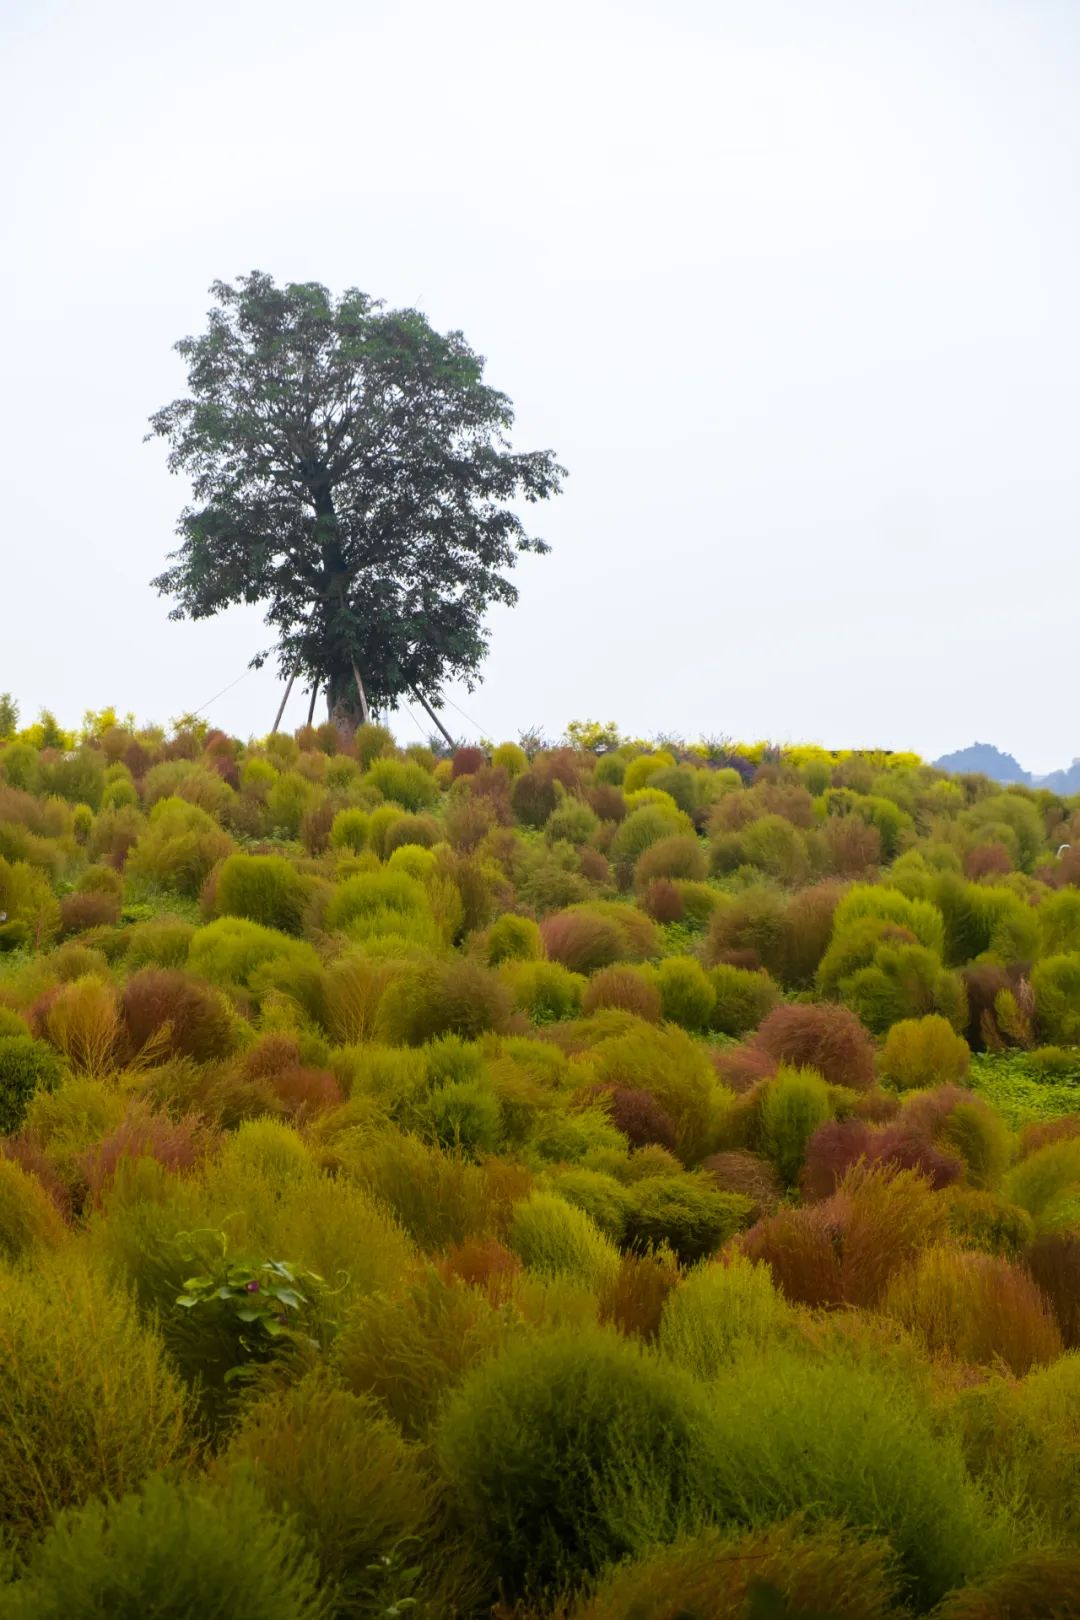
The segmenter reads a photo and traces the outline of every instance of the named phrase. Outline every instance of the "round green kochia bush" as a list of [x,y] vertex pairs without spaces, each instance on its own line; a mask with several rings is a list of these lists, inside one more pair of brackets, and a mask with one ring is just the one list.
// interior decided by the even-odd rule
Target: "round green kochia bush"
[[511,961],[504,964],[499,975],[510,991],[515,1007],[529,1015],[535,1022],[545,1023],[572,1018],[581,1011],[583,991],[588,983],[584,976],[571,971],[557,962],[539,961]]
[[271,1509],[292,1518],[317,1556],[323,1581],[333,1581],[343,1610],[351,1615],[381,1617],[379,1560],[390,1560],[402,1542],[419,1534],[434,1505],[433,1483],[424,1466],[419,1447],[405,1440],[380,1403],[369,1395],[357,1395],[335,1383],[325,1372],[315,1371],[286,1392],[274,1391],[250,1409],[226,1451],[221,1472],[232,1481],[251,1469]]
[[401,870],[384,869],[376,872],[362,872],[348,879],[336,888],[326,908],[325,923],[328,929],[341,929],[360,941],[376,935],[400,933],[407,937],[415,937],[418,943],[435,943],[436,933],[427,894],[422,883]]
[[503,1136],[502,1109],[496,1093],[482,1077],[473,1077],[436,1087],[414,1109],[415,1123],[420,1134],[430,1138],[446,1149],[462,1151],[474,1157],[498,1152]]
[[959,1082],[967,1072],[970,1060],[970,1050],[965,1040],[954,1031],[948,1020],[935,1013],[919,1019],[902,1020],[890,1028],[881,1054],[880,1065],[882,1076],[900,1090],[906,1090]]
[[965,1186],[954,1186],[946,1192],[949,1235],[959,1247],[1019,1260],[1035,1235],[1035,1224],[1027,1211],[996,1194]]
[[600,827],[600,820],[593,809],[582,800],[572,797],[566,797],[555,808],[548,817],[543,829],[545,840],[551,844],[564,841],[574,845],[586,844],[594,837]]
[[377,788],[386,799],[393,801],[409,811],[415,812],[429,808],[438,802],[440,795],[438,784],[430,773],[414,762],[389,758],[376,759],[362,779],[364,785]]
[[329,846],[335,850],[350,850],[357,854],[367,848],[370,818],[368,812],[358,807],[347,807],[337,812],[331,825],[329,836]]
[[487,930],[483,938],[484,958],[489,966],[496,966],[505,961],[539,960],[543,953],[539,926],[530,918],[507,912],[495,920]]
[[511,1597],[579,1584],[606,1564],[700,1527],[710,1517],[719,1465],[715,1447],[716,1422],[704,1390],[688,1375],[607,1330],[579,1329],[555,1332],[517,1346],[474,1370],[450,1401],[435,1434],[434,1449],[466,1537],[490,1563],[493,1577]]
[[718,1033],[740,1036],[755,1028],[771,1013],[779,998],[779,992],[769,975],[763,971],[750,971],[722,963],[712,968],[707,976],[714,997],[709,1026]]
[[693,827],[690,818],[676,808],[658,804],[645,804],[634,810],[620,823],[610,846],[610,859],[629,874],[645,850],[663,840],[676,835],[692,835]]
[[721,1263],[702,1264],[692,1269],[681,1284],[668,1296],[662,1315],[658,1343],[662,1353],[699,1378],[708,1381],[743,1355],[764,1349],[791,1331],[798,1315],[775,1287],[769,1268],[735,1252]]
[[1040,1032],[1045,1041],[1061,1045],[1080,1045],[1080,952],[1048,956],[1034,965],[1031,975],[1031,984],[1035,995],[1036,1011]]
[[716,994],[709,977],[694,957],[669,957],[660,962],[656,970],[656,982],[660,993],[662,1017],[692,1032],[703,1032],[713,1019],[716,1003]]
[[126,871],[148,886],[169,889],[189,897],[197,896],[212,868],[234,849],[233,841],[208,812],[179,798],[171,797],[160,800],[152,809],[147,825],[129,854]]
[[224,917],[196,931],[191,941],[188,960],[189,972],[223,988],[241,985],[259,994],[278,988],[293,998],[315,1017],[322,1009],[323,974],[321,961],[311,945],[242,918]]
[[291,934],[300,933],[308,885],[290,862],[281,857],[238,854],[228,857],[217,874],[212,908],[216,916],[233,915]]
[[571,1205],[585,1212],[604,1234],[617,1243],[622,1239],[631,1200],[630,1191],[612,1175],[595,1170],[573,1167],[552,1173],[551,1188]]
[[1010,1535],[967,1472],[958,1440],[938,1432],[926,1398],[895,1367],[876,1368],[849,1357],[813,1357],[771,1345],[757,1357],[743,1357],[719,1374],[712,1386],[714,1430],[719,1436],[719,1466],[712,1501],[715,1518],[761,1526],[792,1513],[803,1512],[809,1521],[841,1520],[858,1529],[888,1536],[920,1611],[999,1560]]
[[740,1195],[718,1190],[708,1175],[660,1176],[647,1177],[634,1186],[625,1225],[625,1242],[631,1248],[646,1250],[666,1243],[684,1264],[690,1264],[712,1254],[749,1221],[753,1206],[751,1200]]
[[1008,1199],[1028,1212],[1039,1226],[1052,1214],[1056,1203],[1080,1189],[1080,1136],[1050,1142],[1028,1155],[1009,1172],[1003,1190]]
[[39,1260],[34,1269],[0,1270],[0,1521],[11,1539],[21,1541],[40,1533],[60,1509],[106,1493],[119,1494],[138,1485],[150,1472],[191,1459],[190,1406],[158,1336],[138,1323],[133,1302],[89,1272],[84,1258],[65,1249]]
[[529,1269],[541,1275],[574,1279],[593,1289],[599,1288],[614,1275],[618,1265],[618,1252],[586,1211],[555,1192],[538,1191],[514,1207],[507,1240],[509,1247]]
[[684,1162],[695,1163],[709,1151],[716,1118],[716,1075],[705,1048],[676,1026],[655,1027],[635,1019],[630,1027],[600,1041],[593,1049],[590,1062],[597,1082],[647,1092],[675,1125],[676,1149]]
[[922,945],[941,958],[945,953],[945,926],[941,911],[928,901],[910,899],[898,890],[875,885],[861,884],[849,888],[836,907],[833,920],[834,939],[841,936],[850,925],[870,917],[908,931]]
[[149,1480],[139,1493],[62,1514],[31,1553],[25,1573],[6,1594],[5,1614],[16,1620],[188,1620],[198,1616],[228,1615],[230,1620],[329,1620],[331,1605],[318,1580],[318,1567],[295,1526],[273,1513],[252,1479],[240,1478],[214,1488],[198,1478],[175,1484],[159,1477]]
[[28,1034],[0,1035],[0,1134],[12,1134],[20,1128],[32,1099],[39,1089],[53,1090],[64,1076],[64,1066],[54,1049],[45,1042],[33,1038]]
[[708,862],[705,850],[699,839],[691,833],[678,833],[662,838],[649,845],[636,860],[633,871],[634,888],[642,893],[654,879],[661,878],[700,881],[706,879],[708,872]]
[[815,1070],[797,1069],[781,1065],[775,1077],[768,1082],[761,1102],[760,1123],[761,1149],[786,1184],[794,1186],[805,1157],[807,1144],[814,1131],[832,1116],[832,1105],[827,1084]]
[[66,1229],[58,1210],[38,1179],[25,1171],[14,1161],[0,1156],[0,1260],[17,1261],[39,1249],[58,1247],[63,1239]]
[[457,957],[447,961],[433,960],[410,963],[392,977],[380,1000],[375,1017],[377,1038],[390,1044],[420,1045],[450,1034],[473,1040],[488,1031],[502,1031],[513,1007],[510,993],[496,973],[467,958]]

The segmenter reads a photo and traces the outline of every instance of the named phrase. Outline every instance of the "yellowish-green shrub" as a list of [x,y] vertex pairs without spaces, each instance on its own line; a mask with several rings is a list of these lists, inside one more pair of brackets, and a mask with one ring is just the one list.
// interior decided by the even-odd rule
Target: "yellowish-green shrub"
[[0,1156],[0,1259],[15,1261],[31,1257],[37,1249],[57,1248],[62,1242],[67,1231],[58,1210],[37,1177],[27,1173],[14,1161]]
[[970,1060],[970,1050],[965,1040],[954,1031],[948,1020],[935,1013],[922,1018],[901,1020],[889,1029],[881,1055],[880,1066],[882,1075],[901,1091],[959,1082],[967,1072]]
[[333,1349],[333,1367],[347,1388],[357,1396],[377,1398],[405,1435],[418,1438],[425,1436],[449,1393],[471,1369],[523,1334],[523,1319],[512,1303],[493,1305],[484,1292],[428,1268],[393,1292],[375,1294],[354,1304],[345,1318]]
[[123,1617],[154,1615],[175,1620],[182,1616],[229,1615],[232,1620],[326,1620],[328,1595],[319,1583],[316,1561],[305,1547],[297,1527],[272,1513],[257,1485],[245,1476],[211,1489],[200,1477],[174,1482],[156,1475],[138,1492],[103,1502],[95,1501],[60,1517],[32,1550],[24,1576],[6,1592],[5,1612],[22,1620],[119,1620]]
[[706,1262],[693,1268],[667,1298],[661,1320],[658,1340],[660,1351],[700,1379],[708,1380],[745,1353],[760,1350],[792,1334],[798,1315],[775,1288],[769,1268],[736,1253],[723,1262]]
[[9,1536],[22,1540],[44,1530],[59,1511],[107,1493],[119,1496],[157,1469],[191,1459],[188,1403],[155,1332],[138,1324],[132,1303],[89,1271],[84,1256],[66,1248],[46,1263],[13,1271],[0,1269],[0,1518]]
[[214,915],[246,918],[258,924],[292,934],[300,932],[304,907],[308,896],[308,886],[295,866],[281,857],[238,854],[228,857],[217,874],[213,899]]
[[586,1212],[553,1193],[538,1191],[515,1207],[509,1229],[508,1244],[530,1270],[542,1275],[563,1276],[578,1280],[598,1289],[613,1276],[618,1264],[618,1251]]
[[217,1471],[227,1477],[250,1472],[272,1509],[295,1522],[316,1554],[323,1579],[334,1583],[338,1601],[349,1613],[375,1614],[382,1585],[378,1563],[395,1559],[401,1544],[418,1536],[434,1510],[435,1490],[418,1447],[406,1441],[375,1398],[337,1386],[325,1372],[316,1371],[285,1392],[273,1391],[248,1410]]
[[807,1143],[817,1128],[832,1116],[833,1106],[828,1086],[819,1074],[809,1069],[796,1069],[781,1064],[774,1079],[768,1082],[761,1101],[759,1126],[761,1150],[774,1165],[782,1179],[790,1186],[796,1181],[804,1160]]
[[65,1071],[58,1055],[49,1045],[30,1036],[25,1023],[11,1013],[12,1034],[0,1027],[0,1134],[12,1134],[20,1128],[37,1091],[54,1089],[64,1076]]
[[213,867],[232,852],[234,842],[207,811],[176,797],[168,797],[154,805],[147,824],[132,848],[127,861],[127,873],[147,886],[168,889],[189,897],[196,897]]

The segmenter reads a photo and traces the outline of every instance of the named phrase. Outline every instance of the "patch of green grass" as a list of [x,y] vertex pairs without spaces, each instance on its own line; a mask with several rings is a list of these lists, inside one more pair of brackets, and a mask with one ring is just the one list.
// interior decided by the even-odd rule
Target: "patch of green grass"
[[1033,1120],[1049,1119],[1080,1111],[1080,1050],[1077,1050],[1075,1070],[1051,1078],[1033,1064],[1027,1054],[1020,1052],[1001,1054],[977,1054],[972,1057],[968,1084],[995,1108],[1010,1127],[1017,1128]]

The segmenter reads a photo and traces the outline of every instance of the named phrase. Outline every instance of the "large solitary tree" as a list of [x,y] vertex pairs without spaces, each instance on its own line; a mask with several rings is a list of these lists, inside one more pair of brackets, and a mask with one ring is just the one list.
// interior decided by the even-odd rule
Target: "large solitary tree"
[[169,468],[190,477],[194,499],[178,519],[179,546],[153,585],[175,599],[172,618],[208,618],[234,603],[262,604],[277,640],[251,660],[257,666],[276,654],[282,673],[325,690],[331,718],[348,725],[412,692],[438,705],[442,682],[458,676],[470,684],[486,651],[485,611],[492,602],[515,603],[518,593],[507,576],[520,553],[548,551],[545,541],[527,532],[513,502],[538,502],[558,492],[563,471],[550,451],[513,452],[508,439],[514,415],[509,398],[483,382],[483,361],[456,331],[440,335],[416,309],[394,310],[352,288],[336,299],[319,283],[278,285],[258,271],[211,288],[215,301],[205,333],[176,343],[187,365],[189,393],[151,416],[151,433],[169,441]]

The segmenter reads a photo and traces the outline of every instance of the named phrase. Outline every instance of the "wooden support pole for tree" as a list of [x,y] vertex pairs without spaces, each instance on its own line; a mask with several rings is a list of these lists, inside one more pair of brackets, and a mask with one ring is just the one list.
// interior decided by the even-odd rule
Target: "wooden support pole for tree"
[[312,727],[319,686],[318,680],[313,683],[311,691],[310,702],[307,723],[308,727]]
[[279,707],[272,728],[272,734],[276,733],[281,722],[298,670],[298,666],[294,666],[287,683],[286,688]]
[[444,738],[448,746],[453,750],[456,746],[453,738],[426,699],[419,690],[415,690],[414,694],[417,700]]
[[352,668],[360,701],[362,720],[364,724],[369,723],[369,710],[364,687],[356,662],[352,659]]

